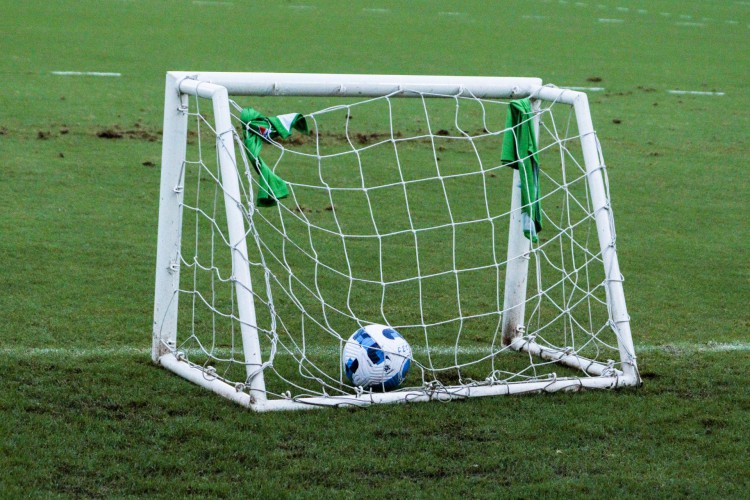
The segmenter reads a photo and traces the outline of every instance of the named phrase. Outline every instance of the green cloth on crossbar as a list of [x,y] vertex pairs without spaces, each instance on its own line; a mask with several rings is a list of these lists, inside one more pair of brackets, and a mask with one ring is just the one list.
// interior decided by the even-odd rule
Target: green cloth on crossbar
[[272,171],[259,155],[264,141],[268,141],[278,138],[285,139],[289,137],[295,129],[305,134],[309,134],[307,123],[303,115],[296,113],[267,117],[252,108],[246,108],[241,111],[240,118],[243,125],[244,142],[248,153],[259,176],[259,184],[257,202],[259,206],[275,206],[277,201],[288,196],[289,192],[285,181]]
[[533,125],[533,113],[529,98],[511,101],[506,116],[506,130],[503,137],[501,160],[502,164],[519,170],[521,186],[522,224],[524,235],[531,241],[536,243],[538,239],[537,235],[542,229],[542,214],[540,198],[539,169],[536,138]]

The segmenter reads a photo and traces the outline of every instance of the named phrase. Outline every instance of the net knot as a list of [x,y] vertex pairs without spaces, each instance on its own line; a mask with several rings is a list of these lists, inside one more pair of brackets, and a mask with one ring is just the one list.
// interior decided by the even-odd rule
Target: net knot
[[602,375],[605,376],[613,376],[617,374],[616,372],[615,365],[615,361],[611,359],[609,359],[608,361],[607,359],[607,364],[606,368],[602,371]]
[[423,389],[427,395],[428,394],[431,398],[435,393],[446,392],[443,384],[436,380],[432,380],[424,384]]

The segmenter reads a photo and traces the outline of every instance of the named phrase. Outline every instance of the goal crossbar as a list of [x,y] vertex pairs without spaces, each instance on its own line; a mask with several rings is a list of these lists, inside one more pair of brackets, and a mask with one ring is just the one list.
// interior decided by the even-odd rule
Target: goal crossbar
[[187,72],[171,72],[167,75],[178,82],[180,92],[201,95],[201,85],[212,84],[225,88],[230,95],[249,96],[305,96],[330,97],[341,96],[376,97],[401,92],[403,97],[413,97],[419,93],[467,96],[482,98],[517,98],[530,96],[532,92],[541,88],[542,80],[538,78],[482,77],[462,77],[415,75],[370,75],[334,74],[255,73],[207,72],[191,73]]

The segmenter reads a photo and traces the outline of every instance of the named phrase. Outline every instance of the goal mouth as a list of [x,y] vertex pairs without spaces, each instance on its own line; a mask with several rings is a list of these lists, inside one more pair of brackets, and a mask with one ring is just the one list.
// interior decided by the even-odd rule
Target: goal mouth
[[[639,384],[617,257],[605,167],[584,94],[543,86],[535,79],[355,75],[169,74],[167,82],[153,358],[166,368],[221,395],[260,411],[328,406],[361,406],[376,403],[461,399],[467,397],[628,386]],[[398,331],[412,347],[411,367],[401,388],[391,391],[366,390],[349,384],[342,365],[342,348],[351,334],[367,324],[384,324]],[[538,198],[527,202],[530,178],[524,162],[536,161]],[[511,104],[530,97],[528,114],[509,126]],[[515,164],[501,161],[501,148],[510,139],[519,154]],[[536,151],[521,153],[518,136],[533,132]],[[537,206],[541,231],[524,232]]]

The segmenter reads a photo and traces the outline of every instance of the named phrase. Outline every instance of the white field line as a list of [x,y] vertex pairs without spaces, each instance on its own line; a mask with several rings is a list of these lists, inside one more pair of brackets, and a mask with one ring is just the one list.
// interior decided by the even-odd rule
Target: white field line
[[[148,357],[151,352],[150,348],[127,347],[97,348],[40,348],[4,347],[0,350],[0,356],[18,358],[65,357],[71,359],[106,357],[132,356],[137,357]],[[711,342],[706,344],[684,343],[676,343],[660,345],[642,344],[635,346],[636,354],[651,352],[661,352],[678,355],[687,355],[705,353],[734,352],[745,352],[750,351],[750,343],[746,342],[718,343]],[[485,355],[490,353],[489,347],[459,347],[458,354],[475,355]],[[432,346],[430,350],[432,354],[443,355],[453,354],[455,349],[453,346]],[[338,354],[337,350],[329,348],[311,348],[307,347],[307,355],[332,354]],[[421,348],[414,348],[414,353],[425,354],[427,349]],[[286,355],[285,351],[279,349],[277,356]],[[221,355],[226,357],[230,354],[228,349]],[[241,348],[237,347],[237,356],[241,356]]]
[[680,90],[674,89],[676,90],[668,90],[667,93],[675,95],[686,95],[707,96],[724,96],[725,92],[702,91]]
[[615,24],[624,23],[624,19],[610,18],[600,18],[599,17],[598,22],[603,23]]
[[123,75],[118,72],[93,72],[71,71],[52,71],[51,74],[59,76],[86,76],[109,77],[120,77]]
[[208,6],[232,6],[235,4],[232,2],[226,1],[204,0],[193,0],[193,5]]
[[[674,17],[684,22],[675,22],[674,25],[681,26],[704,27],[709,23],[716,21],[714,18],[706,17],[701,17],[699,23],[696,16],[689,14],[683,14],[667,12],[659,12],[659,15],[667,18]],[[613,6],[614,11],[622,13],[636,13],[640,15],[647,15],[649,10],[642,8],[634,8],[626,6]],[[574,5],[577,7],[587,7],[588,3],[580,1],[572,3],[566,0],[557,0],[560,5]],[[625,21],[622,19],[617,19],[599,18],[598,21],[604,23],[620,23]],[[732,19],[722,21],[726,24],[733,25],[740,25],[739,21]],[[735,1],[735,5],[750,6],[750,1]],[[611,7],[603,4],[594,4],[599,10],[606,10]],[[550,3],[551,0],[540,0],[544,3]],[[529,18],[529,16],[524,16],[524,18]],[[750,28],[750,23],[747,27]]]
[[598,92],[606,90],[604,87],[595,87],[575,86],[565,86],[564,88],[572,90],[588,92]]
[[363,8],[364,13],[365,12],[374,13],[389,13],[391,9],[385,8]]

